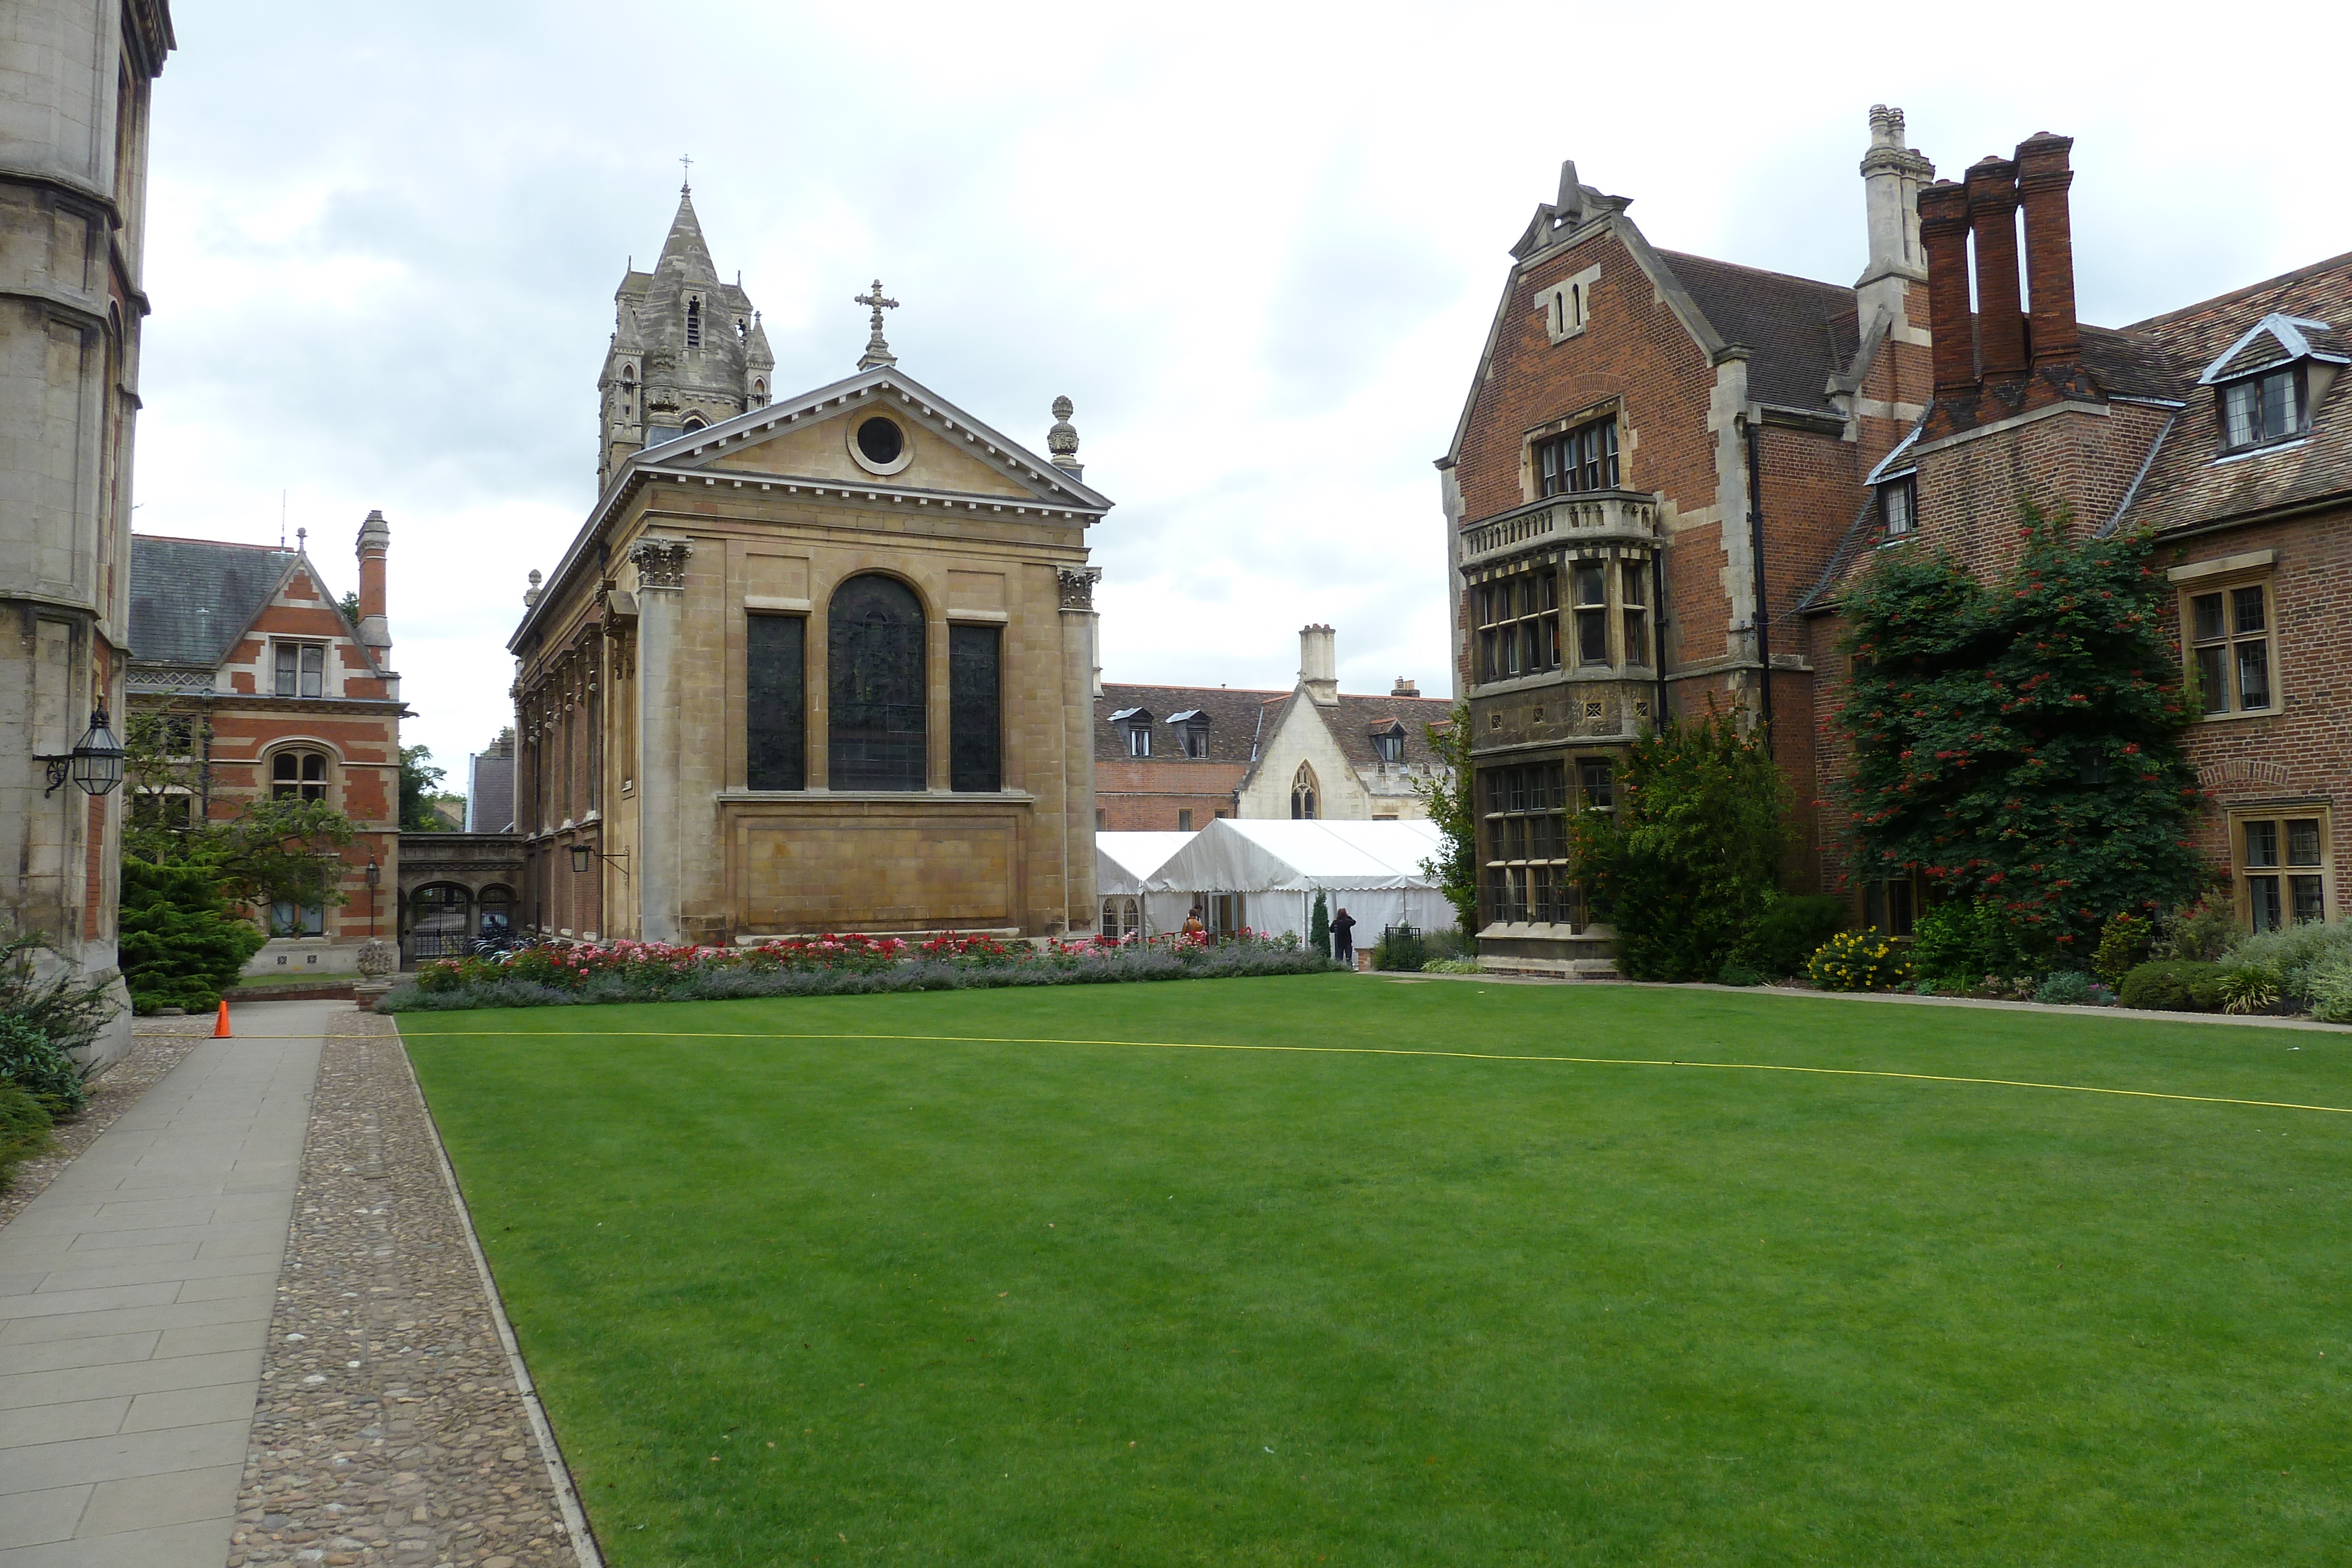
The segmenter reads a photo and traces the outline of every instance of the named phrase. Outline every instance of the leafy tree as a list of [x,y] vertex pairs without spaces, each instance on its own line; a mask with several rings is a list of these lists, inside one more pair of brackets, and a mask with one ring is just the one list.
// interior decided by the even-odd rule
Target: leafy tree
[[2145,534],[2068,544],[2063,524],[2024,509],[2019,565],[1999,583],[1982,584],[1949,558],[1898,552],[1847,595],[1848,649],[1855,664],[1842,721],[1854,740],[1853,818],[1867,876],[1921,876],[1948,894],[1989,901],[2013,928],[2016,942],[2048,956],[2092,954],[2105,922],[2120,912],[2154,915],[2193,896],[2205,876],[2189,833],[2201,798],[2179,741],[2191,716],[2174,654],[2159,632],[2169,591]]
[[1456,702],[1447,721],[1424,726],[1428,742],[1438,767],[1428,778],[1412,779],[1412,787],[1430,820],[1440,831],[1442,844],[1438,855],[1423,862],[1423,873],[1435,882],[1456,912],[1458,926],[1465,937],[1475,937],[1477,927],[1476,816],[1473,793],[1475,782],[1470,753],[1471,731],[1467,704]]
[[171,1004],[199,1011],[213,1008],[265,941],[260,930],[231,910],[217,866],[206,862],[158,865],[133,860],[123,862],[120,941],[121,965],[137,1010],[144,1014]]
[[182,861],[204,862],[215,870],[224,891],[232,900],[262,908],[279,902],[302,906],[342,904],[349,901],[339,886],[344,869],[338,852],[352,841],[355,831],[350,820],[323,802],[286,797],[252,799],[234,818],[209,823],[199,832],[184,836]]
[[210,733],[209,721],[201,706],[174,702],[159,708],[140,708],[126,715],[124,731],[125,854],[158,862],[178,857],[184,834],[192,828],[202,828],[205,797],[205,758]]
[[419,746],[401,747],[399,825],[402,831],[447,831],[446,821],[436,813],[433,804],[446,770],[432,764],[430,747]]
[[361,619],[361,606],[360,596],[356,591],[347,591],[339,600],[339,606],[347,621],[356,629]]
[[1586,811],[1570,816],[1569,825],[1572,873],[1615,930],[1617,963],[1631,978],[1664,980],[1714,979],[1769,901],[1787,841],[1788,787],[1758,735],[1744,735],[1736,714],[1710,712],[1706,718],[1674,720],[1635,739],[1617,786],[1615,812]]

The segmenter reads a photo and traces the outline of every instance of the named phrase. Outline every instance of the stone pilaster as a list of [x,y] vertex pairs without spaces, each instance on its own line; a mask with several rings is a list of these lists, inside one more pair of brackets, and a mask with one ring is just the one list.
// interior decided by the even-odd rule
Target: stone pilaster
[[669,943],[680,940],[683,883],[681,806],[677,763],[682,741],[678,714],[683,695],[679,664],[683,632],[685,572],[691,548],[687,540],[646,538],[631,548],[630,559],[638,570],[637,735],[638,853],[631,869],[643,940]]
[[1094,744],[1093,728],[1095,671],[1093,588],[1101,576],[1098,568],[1061,568],[1057,573],[1062,631],[1064,729],[1064,757],[1065,930],[1071,934],[1090,934],[1097,928],[1099,905],[1096,890]]

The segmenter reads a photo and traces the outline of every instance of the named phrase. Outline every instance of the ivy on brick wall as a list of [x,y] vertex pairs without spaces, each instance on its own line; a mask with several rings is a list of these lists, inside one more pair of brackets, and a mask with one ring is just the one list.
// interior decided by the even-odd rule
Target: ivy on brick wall
[[1843,601],[1853,673],[1842,718],[1854,742],[1853,807],[1864,877],[1920,875],[1932,888],[1991,903],[2029,945],[2053,955],[2092,953],[2101,924],[2116,913],[2165,910],[2192,896],[2206,876],[2189,837],[2202,799],[2180,744],[2192,713],[2175,653],[2162,632],[2171,592],[2145,534],[2069,543],[2063,522],[2023,512],[2021,559],[2004,580],[1981,583],[1948,557],[1894,550]]

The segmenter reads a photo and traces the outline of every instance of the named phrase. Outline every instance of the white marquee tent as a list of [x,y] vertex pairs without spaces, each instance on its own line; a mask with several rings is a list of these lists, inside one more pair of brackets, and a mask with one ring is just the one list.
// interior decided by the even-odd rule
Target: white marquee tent
[[1157,918],[1160,911],[1150,907],[1144,883],[1150,874],[1196,836],[1194,832],[1138,831],[1097,831],[1096,838],[1097,866],[1097,893],[1102,902],[1102,931],[1116,937],[1135,935],[1140,923],[1148,920],[1150,932],[1180,928],[1184,912],[1179,907],[1172,921]]
[[[1307,934],[1315,891],[1323,891],[1333,915],[1343,906],[1354,916],[1359,945],[1369,948],[1385,926],[1405,922],[1426,929],[1453,925],[1455,913],[1422,866],[1443,852],[1439,830],[1429,821],[1344,821],[1216,819],[1144,877],[1147,919],[1153,930],[1175,929],[1195,905],[1217,929],[1246,925],[1264,932]],[[1097,835],[1103,837],[1165,837],[1170,835]]]

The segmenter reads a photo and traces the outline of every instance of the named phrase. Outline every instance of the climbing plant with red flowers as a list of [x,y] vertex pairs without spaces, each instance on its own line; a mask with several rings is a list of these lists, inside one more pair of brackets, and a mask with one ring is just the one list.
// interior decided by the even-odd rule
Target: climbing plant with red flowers
[[1892,550],[1843,600],[1853,672],[1842,719],[1855,746],[1851,791],[1863,877],[1920,875],[1932,888],[1992,904],[2031,947],[2089,956],[2101,924],[2115,914],[2167,909],[2194,895],[2206,875],[2189,837],[2203,798],[2179,744],[2193,710],[2163,626],[2171,591],[2145,534],[2070,543],[2062,524],[2026,510],[2019,564],[2003,581],[1981,582],[1948,557]]

